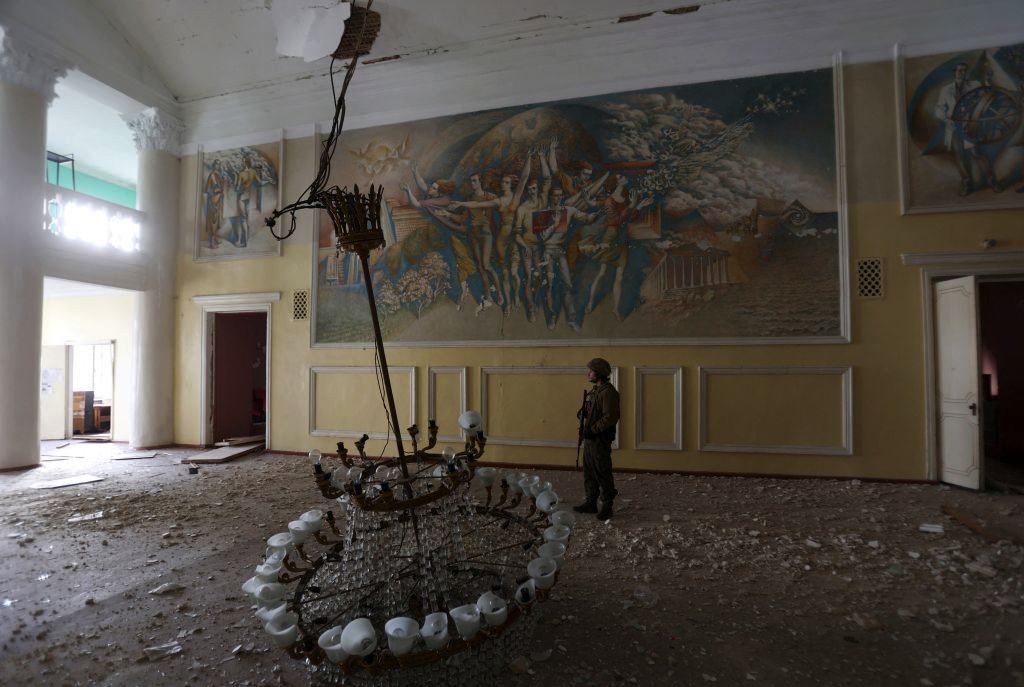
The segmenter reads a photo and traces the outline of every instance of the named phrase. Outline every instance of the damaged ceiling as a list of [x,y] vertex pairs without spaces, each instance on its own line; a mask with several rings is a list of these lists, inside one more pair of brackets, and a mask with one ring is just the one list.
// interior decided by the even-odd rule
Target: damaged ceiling
[[[324,64],[312,66],[299,59],[278,56],[272,14],[273,3],[287,0],[174,0],[91,0],[123,37],[154,64],[168,88],[180,103],[263,87],[284,80],[323,72]],[[625,4],[619,0],[521,0],[510,2],[466,2],[462,0],[375,0],[371,8],[382,15],[382,28],[366,62],[390,58],[427,56],[443,52],[457,52],[474,44],[493,42],[499,44],[538,37],[547,32],[608,26],[652,17],[653,13],[686,11],[695,8],[681,0],[634,0]],[[300,0],[297,4],[313,7],[336,4],[338,0]],[[706,6],[726,1],[708,0]]]
[[[361,64],[349,94],[348,128],[610,92],[825,67],[841,52],[844,63],[891,59],[896,43],[909,55],[1024,41],[1024,1],[1011,0],[707,0],[698,4],[685,0],[476,0],[375,0],[371,8],[381,14],[381,32]],[[45,45],[77,67],[62,86],[80,90],[128,116],[153,105],[181,118],[186,126],[184,154],[204,145],[284,130],[286,136],[309,136],[314,122],[328,122],[334,105],[327,77],[329,57],[312,61],[278,55],[273,3],[320,8],[333,8],[339,0],[3,0],[0,4],[0,26],[12,26]],[[79,138],[70,144],[83,169],[103,173],[106,159],[117,159],[109,141],[94,150]],[[52,138],[84,126],[81,108],[54,106],[50,124]],[[126,155],[131,155],[131,141],[125,138]],[[124,178],[123,170],[107,174]]]

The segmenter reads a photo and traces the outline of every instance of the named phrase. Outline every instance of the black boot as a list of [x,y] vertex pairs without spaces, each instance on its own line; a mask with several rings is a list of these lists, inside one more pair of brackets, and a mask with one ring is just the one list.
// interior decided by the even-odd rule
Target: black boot
[[579,513],[597,513],[598,511],[595,501],[591,501],[587,500],[573,507],[573,510]]
[[600,510],[597,514],[597,519],[603,521],[611,520],[613,513],[613,501],[609,500],[607,501],[603,501]]

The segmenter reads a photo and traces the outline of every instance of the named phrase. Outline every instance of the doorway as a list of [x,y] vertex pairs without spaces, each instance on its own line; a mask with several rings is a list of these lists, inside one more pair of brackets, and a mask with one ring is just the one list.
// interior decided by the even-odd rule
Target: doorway
[[[216,442],[214,424],[216,413],[215,409],[216,365],[219,349],[230,354],[230,343],[220,346],[217,316],[224,314],[255,314],[263,317],[262,356],[264,373],[263,398],[263,435],[268,446],[272,436],[273,409],[271,404],[272,354],[272,304],[280,299],[280,292],[192,296],[191,301],[202,308],[201,325],[202,357],[200,363],[200,395],[198,402],[200,417],[200,445],[211,446]],[[255,358],[251,356],[248,360],[250,376]],[[244,344],[242,350],[253,352],[249,342]],[[237,403],[240,408],[243,401],[234,400],[228,403]],[[224,320],[227,327],[231,327],[230,321]],[[250,389],[250,418],[252,413]],[[225,334],[232,336],[226,329]]]
[[[925,329],[926,397],[925,401],[927,478],[980,491],[987,486],[1011,491],[1024,471],[1014,428],[1009,430],[1009,438],[1002,437],[998,430],[1024,413],[1024,405],[1014,388],[1022,384],[1013,353],[1021,347],[1020,307],[1024,307],[1024,253],[1008,251],[1004,253],[903,255],[905,264],[935,265],[923,269]],[[938,257],[949,262],[944,266],[933,264]]]
[[267,404],[266,390],[267,366],[266,358],[267,314],[260,312],[214,313],[213,389],[212,422],[214,443],[232,439],[265,436]]
[[69,364],[67,377],[70,382],[65,391],[70,395],[70,421],[65,425],[71,428],[69,438],[73,438],[97,441],[110,441],[112,436],[112,410],[114,406],[115,371],[115,341],[93,343],[68,343],[67,359]]
[[1024,358],[1020,353],[1024,348],[1024,281],[1000,281],[979,282],[979,320],[982,387],[982,428],[985,486],[991,489],[1024,493]]

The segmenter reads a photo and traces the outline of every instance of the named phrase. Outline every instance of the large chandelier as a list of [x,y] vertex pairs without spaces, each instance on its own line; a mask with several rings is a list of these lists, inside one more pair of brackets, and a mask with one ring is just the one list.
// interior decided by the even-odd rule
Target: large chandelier
[[294,212],[313,207],[329,213],[338,250],[358,255],[363,270],[389,424],[396,441],[398,457],[376,460],[365,453],[366,434],[356,445],[355,457],[339,442],[337,459],[311,450],[313,480],[327,503],[311,507],[268,540],[264,558],[242,587],[256,604],[256,617],[270,637],[293,658],[308,663],[314,682],[329,685],[479,685],[496,674],[511,658],[523,652],[541,613],[539,607],[557,580],[575,517],[559,507],[559,495],[539,476],[478,465],[487,445],[479,413],[467,411],[458,418],[466,443],[435,452],[439,427],[430,419],[425,438],[415,424],[406,430],[412,448],[408,456],[402,441],[378,318],[369,264],[370,252],[385,245],[381,219],[382,188],[371,186],[368,191],[327,186],[331,161],[344,118],[345,94],[360,54],[365,54],[376,30],[370,0],[365,9],[354,6],[335,59],[351,57],[337,102],[331,132],[324,142],[317,177],[296,202],[274,212],[268,220],[272,232],[279,217],[290,214],[291,227],[276,238],[283,239],[295,232]]

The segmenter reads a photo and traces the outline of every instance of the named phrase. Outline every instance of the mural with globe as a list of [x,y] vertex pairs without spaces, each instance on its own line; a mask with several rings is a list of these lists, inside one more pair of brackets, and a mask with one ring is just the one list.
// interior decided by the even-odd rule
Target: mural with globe
[[[833,72],[819,70],[630,92],[499,109],[343,133],[330,179],[341,186],[383,184],[387,208],[386,247],[373,257],[371,271],[385,338],[390,342],[457,345],[564,345],[593,342],[680,343],[780,340],[843,341],[840,248],[845,238],[838,213]],[[330,224],[324,215],[315,244],[314,345],[360,345],[372,340],[361,267],[356,259],[336,252]]]
[[1024,90],[1024,43],[1006,46],[904,59],[902,72],[904,109],[900,114],[905,149],[902,170],[904,212],[951,211],[1024,206],[1024,118],[1021,113]]

